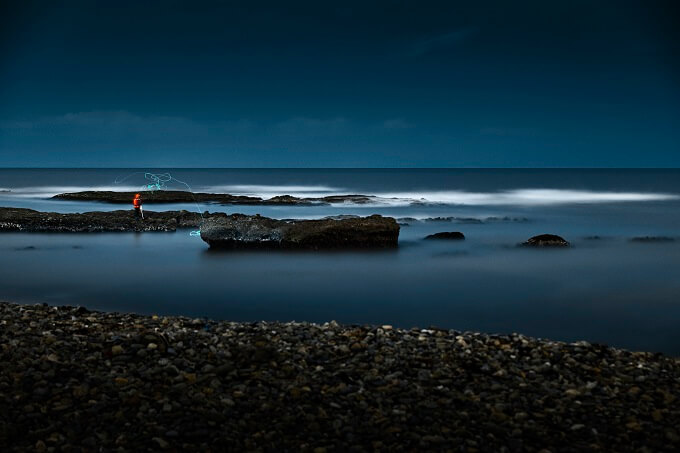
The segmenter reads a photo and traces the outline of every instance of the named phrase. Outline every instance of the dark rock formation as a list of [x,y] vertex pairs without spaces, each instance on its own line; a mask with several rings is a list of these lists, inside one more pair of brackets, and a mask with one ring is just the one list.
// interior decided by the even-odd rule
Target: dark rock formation
[[569,247],[570,243],[563,238],[559,236],[551,234],[542,234],[531,238],[522,244],[523,246],[540,247]]
[[501,217],[491,216],[493,217],[488,217],[483,221],[488,222],[510,222],[525,223],[529,222],[529,219],[525,217],[511,217],[507,216]]
[[[111,232],[174,231],[179,228],[195,228],[200,225],[202,219],[200,214],[183,210],[159,212],[145,211],[145,220],[136,217],[132,209],[103,212],[91,212],[66,214],[50,212],[41,212],[29,209],[17,208],[0,208],[0,232],[7,231],[44,232]],[[210,214],[206,212],[203,217],[227,216],[221,213]]]
[[630,240],[633,242],[658,243],[661,242],[673,242],[676,240],[675,239],[671,237],[659,236],[645,236],[643,237],[635,237]]
[[481,224],[484,222],[480,219],[476,218],[469,218],[456,217],[452,218],[453,222],[461,224]]
[[[275,196],[269,199],[263,199],[259,197],[242,196],[226,194],[196,193],[185,191],[177,191],[162,190],[158,191],[141,191],[142,199],[144,204],[172,203],[191,203],[195,202],[227,204],[232,205],[298,205],[344,203],[364,204],[372,201],[373,197],[362,195],[336,195],[317,198],[300,198],[288,195]],[[56,195],[51,198],[64,200],[104,202],[120,204],[130,204],[136,192],[92,191],[82,191],[84,192],[65,193]]]
[[460,232],[437,232],[439,233],[432,234],[425,237],[426,240],[464,240],[465,238],[464,234]]
[[183,210],[158,212],[145,211],[145,220],[138,219],[132,210],[64,214],[19,208],[0,208],[0,232],[24,231],[29,232],[166,232],[184,228],[201,228],[201,236],[211,247],[239,249],[277,248],[288,249],[386,248],[397,246],[399,227],[393,218],[374,216],[363,218],[350,216],[346,218],[314,220],[277,220],[259,216],[249,216],[241,214],[207,213],[200,214]]
[[213,248],[232,249],[325,249],[356,248],[385,248],[396,247],[398,242],[399,226],[393,218],[376,215],[360,218],[282,221],[260,216],[250,216],[238,214],[207,220],[201,228],[201,238]]
[[453,217],[433,217],[431,218],[426,218],[422,220],[425,222],[451,222],[453,219]]

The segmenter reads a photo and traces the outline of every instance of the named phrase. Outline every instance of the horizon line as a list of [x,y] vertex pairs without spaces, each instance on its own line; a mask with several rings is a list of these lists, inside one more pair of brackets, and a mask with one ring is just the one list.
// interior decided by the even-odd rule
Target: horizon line
[[0,170],[101,170],[105,169],[118,170],[127,170],[132,169],[141,170],[145,169],[190,170],[680,170],[680,167],[598,167],[553,167],[549,166],[543,167],[476,167],[472,166],[450,167],[180,167],[169,167],[165,166],[155,167],[150,166],[136,167],[72,167],[68,166],[60,167],[40,167],[20,166],[6,167],[0,166]]

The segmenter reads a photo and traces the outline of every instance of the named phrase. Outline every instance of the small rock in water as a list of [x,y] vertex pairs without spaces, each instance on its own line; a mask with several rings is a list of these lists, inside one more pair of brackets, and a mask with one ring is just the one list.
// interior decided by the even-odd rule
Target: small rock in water
[[426,236],[425,239],[428,240],[438,239],[445,240],[464,240],[465,238],[464,234],[460,232],[439,232]]
[[544,234],[535,236],[522,243],[523,246],[536,247],[569,247],[570,243],[563,238],[559,236],[552,234]]
[[634,237],[630,240],[633,242],[656,243],[674,242],[675,238],[664,236],[646,236],[642,237]]

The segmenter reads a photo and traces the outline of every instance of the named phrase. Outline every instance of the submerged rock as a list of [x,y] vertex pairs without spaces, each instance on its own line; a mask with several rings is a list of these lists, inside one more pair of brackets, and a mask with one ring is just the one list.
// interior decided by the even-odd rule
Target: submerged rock
[[464,240],[465,238],[464,234],[460,232],[437,232],[439,233],[432,234],[425,237],[426,240],[440,239],[441,240]]
[[675,238],[663,236],[646,236],[642,237],[635,237],[631,239],[631,242],[648,242],[652,243],[661,242],[674,242]]
[[542,235],[535,236],[520,245],[526,246],[535,247],[569,247],[570,243],[563,238],[557,235],[551,234],[540,234]]
[[451,217],[429,217],[431,218],[426,218],[422,220],[425,222],[450,222],[455,218]]
[[233,215],[210,219],[201,227],[201,238],[213,248],[232,249],[328,249],[351,248],[387,248],[396,247],[398,242],[399,226],[395,219],[377,215],[361,218],[355,218],[283,221],[255,215],[232,214]]

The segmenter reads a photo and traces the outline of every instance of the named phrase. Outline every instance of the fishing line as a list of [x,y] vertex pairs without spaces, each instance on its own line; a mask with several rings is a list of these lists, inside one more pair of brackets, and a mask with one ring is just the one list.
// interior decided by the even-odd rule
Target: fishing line
[[122,178],[117,177],[114,181],[115,184],[120,184],[136,175],[144,175],[144,179],[151,182],[142,185],[140,190],[153,192],[167,189],[167,183],[175,182],[186,187],[192,198],[196,207],[197,211],[201,218],[198,230],[194,230],[189,233],[190,236],[195,237],[200,237],[201,232],[201,228],[205,220],[202,211],[201,207],[196,199],[193,190],[189,184],[173,177],[169,172],[165,173],[156,173],[137,171],[139,172],[133,172]]

